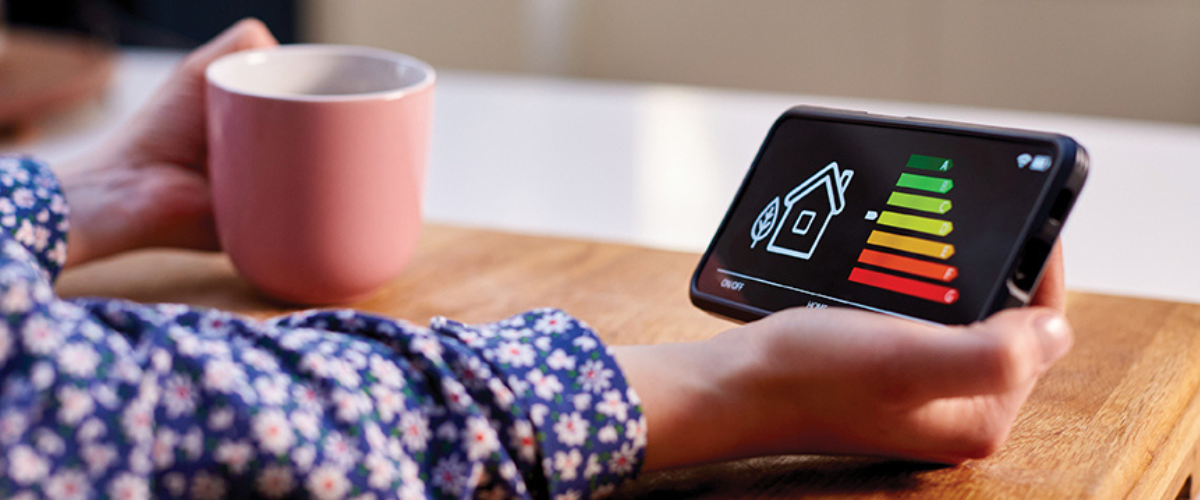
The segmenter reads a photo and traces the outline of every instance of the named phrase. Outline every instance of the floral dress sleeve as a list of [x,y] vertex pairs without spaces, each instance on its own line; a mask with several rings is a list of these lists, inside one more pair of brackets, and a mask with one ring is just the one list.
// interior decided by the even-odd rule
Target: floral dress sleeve
[[467,325],[436,317],[428,327],[348,310],[309,310],[261,322],[219,311],[174,304],[149,305],[99,298],[64,300],[56,297],[51,286],[66,257],[67,207],[55,179],[43,165],[29,158],[0,158],[0,328],[0,498],[216,498],[253,496],[271,498],[585,498],[602,496],[638,473],[647,433],[636,394],[628,387],[612,355],[588,326],[557,309],[534,310],[491,324]]

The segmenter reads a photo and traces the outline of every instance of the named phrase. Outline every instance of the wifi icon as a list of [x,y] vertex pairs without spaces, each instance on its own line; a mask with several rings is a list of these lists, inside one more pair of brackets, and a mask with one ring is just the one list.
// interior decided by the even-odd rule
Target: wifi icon
[[1016,160],[1019,168],[1023,169],[1031,163],[1033,159],[1032,155],[1027,153],[1023,153],[1018,156]]

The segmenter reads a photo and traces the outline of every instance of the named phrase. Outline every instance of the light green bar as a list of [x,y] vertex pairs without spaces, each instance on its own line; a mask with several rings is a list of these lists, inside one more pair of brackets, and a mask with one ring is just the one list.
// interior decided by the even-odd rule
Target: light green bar
[[892,192],[886,203],[889,205],[921,211],[941,214],[945,214],[951,210],[952,204],[950,200],[926,196],[910,194],[898,192]]
[[897,187],[907,188],[946,194],[953,188],[953,180],[908,173],[902,173],[897,183]]
[[930,234],[941,236],[945,236],[953,231],[953,224],[948,221],[918,216],[897,213],[888,211],[881,212],[877,224],[905,229]]
[[948,159],[921,155],[913,154],[908,161],[907,167],[925,170],[944,171],[948,171],[953,165],[952,160]]

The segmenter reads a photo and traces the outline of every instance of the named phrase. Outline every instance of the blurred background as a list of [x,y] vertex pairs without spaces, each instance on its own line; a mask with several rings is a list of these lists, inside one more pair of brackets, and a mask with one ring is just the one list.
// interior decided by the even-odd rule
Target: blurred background
[[433,140],[424,204],[426,221],[496,229],[623,242],[695,253],[705,249],[772,121],[790,105],[808,104],[1058,132],[1075,137],[1091,151],[1093,170],[1064,234],[1070,288],[1200,301],[1200,265],[1193,264],[1200,241],[1200,200],[1193,189],[1200,177],[1200,0],[61,0],[0,0],[7,21],[0,25],[0,154],[34,154],[61,172],[111,140],[190,49],[244,16],[260,17],[282,42],[329,42],[381,47],[419,56],[439,69]]
[[440,68],[543,74],[980,106],[1200,124],[1200,3],[1188,0],[438,0],[8,0],[6,7],[9,24],[68,30],[111,43],[189,48],[241,17],[251,15],[264,19],[281,41],[309,41],[366,44],[417,54]]

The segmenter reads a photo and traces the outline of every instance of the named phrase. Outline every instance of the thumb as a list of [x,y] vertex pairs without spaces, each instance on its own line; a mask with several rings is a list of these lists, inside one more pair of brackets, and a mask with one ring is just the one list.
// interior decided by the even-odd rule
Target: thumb
[[899,357],[893,372],[897,396],[912,401],[942,398],[1004,393],[1030,384],[1068,351],[1073,341],[1070,326],[1061,314],[1051,308],[1023,308],[1002,311],[983,321],[968,326],[927,331],[920,338],[908,343],[911,355]]

